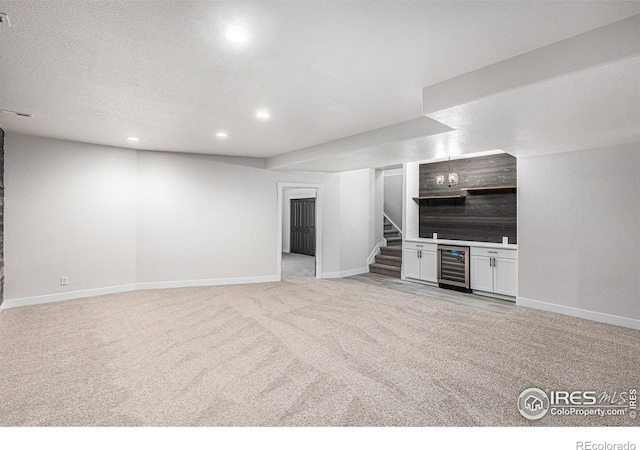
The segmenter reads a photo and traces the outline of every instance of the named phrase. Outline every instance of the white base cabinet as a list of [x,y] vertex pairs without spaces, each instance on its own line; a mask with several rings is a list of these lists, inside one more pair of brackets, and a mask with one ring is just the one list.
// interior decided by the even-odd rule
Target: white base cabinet
[[492,262],[490,257],[484,256],[470,255],[470,285],[472,290],[479,290],[487,292],[493,292],[493,278],[494,278]]
[[437,246],[432,244],[422,244],[411,242],[405,242],[403,258],[402,264],[405,278],[424,281],[433,283],[437,283]]
[[470,283],[472,291],[479,291],[513,297],[517,295],[517,250],[491,249],[470,247]]
[[[442,244],[466,246],[470,247],[469,254],[469,266],[470,287],[473,292],[483,295],[512,300],[517,296],[517,249],[509,248],[500,248],[498,243],[494,249],[486,244],[476,247],[473,242],[443,240]],[[405,240],[403,244],[403,259],[402,263],[404,278],[409,281],[418,281],[437,284],[437,243]]]

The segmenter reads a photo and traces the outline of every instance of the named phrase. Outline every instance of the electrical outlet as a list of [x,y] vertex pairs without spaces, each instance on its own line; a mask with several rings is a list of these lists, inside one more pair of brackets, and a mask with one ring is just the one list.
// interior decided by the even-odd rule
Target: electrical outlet
[[60,278],[60,284],[61,286],[65,286],[69,284],[69,278],[68,276],[64,276]]
[[11,26],[8,15],[5,13],[0,12],[0,26],[2,26],[2,28]]

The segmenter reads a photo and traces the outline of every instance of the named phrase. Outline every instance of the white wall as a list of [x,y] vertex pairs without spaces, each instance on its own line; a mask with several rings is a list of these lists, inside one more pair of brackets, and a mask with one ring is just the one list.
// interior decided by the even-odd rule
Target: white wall
[[[277,273],[277,202],[277,182],[310,183],[323,185],[323,256],[322,275],[343,276],[366,267],[366,260],[374,245],[375,225],[370,219],[376,207],[375,171],[367,170],[341,174],[279,172],[263,169],[255,161],[223,160],[215,156],[129,150],[9,134],[5,143],[5,191],[6,307],[43,301],[52,301],[128,289],[275,280]],[[59,276],[69,276],[69,286],[59,286]]]
[[323,244],[322,263],[323,267],[322,274],[323,277],[331,277],[341,273],[341,263],[340,259],[341,247],[341,241],[340,237],[342,232],[340,219],[341,209],[341,198],[342,194],[339,174],[322,174],[307,172],[297,174],[312,179],[322,176],[316,180],[323,183],[323,199],[322,222]]
[[[518,159],[518,222],[519,278],[518,303],[638,328],[640,324],[640,191],[638,187],[638,170],[640,166],[640,144],[623,147],[592,150]],[[633,319],[625,321],[618,318]]]
[[333,223],[339,222],[340,200],[339,176],[333,174],[313,173],[286,173],[219,162],[216,158],[204,155],[157,152],[140,152],[138,160],[138,192],[137,282],[144,287],[154,287],[262,281],[273,281],[277,279],[277,255],[282,249],[277,247],[277,182],[288,182],[322,184],[324,192],[323,217],[323,256],[322,273],[340,272],[340,247],[334,243],[339,240],[341,229]]
[[419,207],[412,197],[419,196],[419,168],[420,162],[403,163],[404,180],[403,185],[403,219],[402,223],[403,239],[414,239],[419,237]]
[[273,276],[276,271],[275,251],[276,207],[276,183],[280,174],[256,168],[220,163],[204,155],[157,152],[140,152],[138,159],[138,202],[137,283],[183,282],[191,280],[225,280],[249,277],[256,278]]
[[[131,150],[23,136],[8,133],[5,142],[5,217],[6,299],[11,299],[72,292],[105,287],[135,284],[136,246],[136,152]],[[69,276],[69,286],[60,286],[60,276]]]
[[290,228],[291,228],[290,219],[291,201],[292,199],[311,198],[316,198],[316,189],[294,188],[286,188],[283,192],[283,206],[282,239],[282,251],[286,253],[290,253],[290,235],[291,237]]
[[[377,239],[383,239],[379,235],[381,228],[377,230],[374,218],[376,211],[376,171],[372,169],[364,169],[340,173],[341,204],[340,209],[340,223],[341,227],[340,240],[340,264],[342,273],[368,271],[367,258],[375,246]],[[377,183],[381,183],[379,176]]]
[[402,227],[402,215],[403,193],[403,173],[402,169],[384,171],[384,212],[398,227]]
[[378,243],[384,244],[384,223],[383,219],[384,203],[384,174],[382,170],[374,170],[372,178],[372,186],[370,187],[373,216],[374,225],[372,238],[369,245],[375,246]]

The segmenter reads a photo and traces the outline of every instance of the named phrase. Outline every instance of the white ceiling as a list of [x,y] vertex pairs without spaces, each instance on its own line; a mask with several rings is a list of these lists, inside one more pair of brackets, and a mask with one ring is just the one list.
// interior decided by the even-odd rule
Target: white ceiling
[[[422,117],[422,88],[640,13],[640,2],[216,2],[52,1],[34,2],[0,1],[0,12],[8,13],[13,27],[0,29],[0,108],[35,114],[33,119],[0,115],[0,126],[6,131],[131,148],[260,157],[273,157]],[[423,143],[430,140],[443,151],[455,151],[452,142],[458,139],[484,148],[505,140],[492,138],[516,133],[524,144],[529,128],[548,126],[539,113],[550,106],[539,98],[534,111],[523,115],[522,98],[505,93],[428,116],[458,130],[446,133],[446,127],[423,123],[425,137],[415,137],[415,128],[392,143],[381,137],[379,148],[349,148],[349,155],[333,156],[325,171],[388,165],[416,155]],[[606,76],[635,86],[625,70],[637,70],[637,60],[631,59],[625,69],[611,63],[600,72],[586,73],[580,89],[587,94],[596,82],[607,85]],[[623,107],[606,119],[615,135],[633,133],[623,114],[635,111],[627,91],[615,89],[607,104],[619,99]],[[555,98],[556,106],[585,103],[572,82],[563,87],[561,77],[522,95],[555,97],[555,89],[570,89],[566,99]],[[241,25],[251,34],[248,43],[237,45],[223,38],[227,25]],[[599,97],[588,103],[565,129],[578,120],[598,121],[598,106]],[[272,119],[263,123],[253,116],[258,107],[271,109]],[[230,137],[223,142],[214,137],[217,130],[226,130]],[[489,113],[498,114],[504,126],[496,126]],[[573,111],[568,105],[558,115],[572,117]],[[139,144],[125,141],[130,134],[141,138]],[[522,154],[536,149],[523,146]],[[304,169],[304,164],[287,168]],[[322,163],[311,166],[319,171]]]
[[280,167],[272,164],[272,168],[289,170],[333,172],[375,167],[382,168],[401,162],[424,161],[463,156],[499,149],[519,157],[562,152],[640,142],[640,55],[577,73],[540,82],[430,114],[429,117],[452,127],[454,131],[366,147],[350,152],[328,155],[316,154],[314,159],[294,161]]

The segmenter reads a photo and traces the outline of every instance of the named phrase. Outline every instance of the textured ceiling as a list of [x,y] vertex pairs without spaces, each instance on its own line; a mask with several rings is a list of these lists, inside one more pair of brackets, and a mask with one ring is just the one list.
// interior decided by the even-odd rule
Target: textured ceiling
[[366,133],[357,142],[362,145],[348,147],[354,138],[344,138],[325,144],[267,159],[267,167],[282,170],[310,170],[334,172],[371,167],[385,167],[403,162],[422,161],[474,154],[490,150],[500,149],[517,156],[530,156],[634,143],[640,148],[640,14],[617,22],[462,75],[423,89],[424,108],[433,111],[427,113],[429,132],[409,134],[405,132],[404,137],[392,140],[370,139],[381,131],[391,129],[398,135],[408,122]]
[[324,156],[317,154],[316,159],[294,162],[278,169],[306,171],[310,170],[332,172],[374,167],[380,168],[403,162],[432,160],[467,155],[499,149],[519,157],[571,151],[640,142],[640,55],[575,73],[551,79],[443,110],[428,116],[452,127],[454,131],[367,147],[355,151]]
[[[146,149],[262,157],[270,157],[422,117],[422,88],[639,13],[640,2],[374,2],[280,2],[56,1],[36,2],[0,1],[0,11],[8,13],[13,27],[0,29],[0,108],[35,114],[33,119],[0,115],[0,126],[7,131],[118,146]],[[238,46],[223,37],[227,25],[240,25],[250,32],[250,41]],[[255,120],[254,111],[261,106],[272,110],[272,120],[262,122]],[[230,134],[226,141],[215,139],[215,132],[223,129]],[[134,144],[124,139],[133,134],[142,140]],[[388,151],[402,151],[387,142]]]

